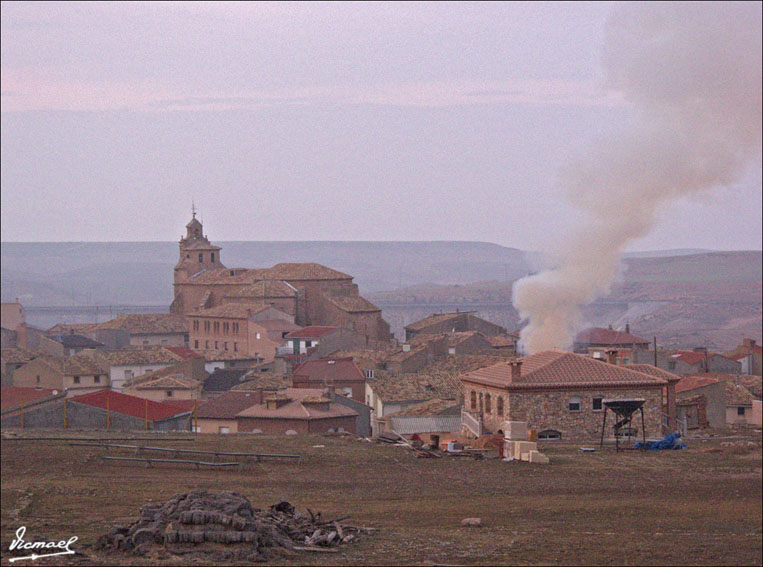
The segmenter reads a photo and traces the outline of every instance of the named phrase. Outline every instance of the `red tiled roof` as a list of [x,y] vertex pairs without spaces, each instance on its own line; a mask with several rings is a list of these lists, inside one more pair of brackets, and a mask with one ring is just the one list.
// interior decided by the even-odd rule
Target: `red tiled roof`
[[73,397],[69,401],[83,404],[103,409],[108,409],[109,411],[134,417],[143,418],[147,417],[150,421],[157,421],[169,418],[185,412],[180,410],[176,405],[169,405],[105,389],[94,392]]
[[725,393],[726,405],[741,406],[747,406],[751,405],[754,398],[752,394],[743,386],[732,382],[725,382]]
[[312,325],[290,333],[286,337],[287,339],[296,338],[317,338],[335,331],[340,327],[332,326],[320,326]]
[[53,396],[56,390],[31,388],[13,387],[2,387],[0,390],[0,411],[5,411],[14,408],[29,404],[47,397]]
[[296,291],[293,287],[282,281],[278,280],[263,280],[255,283],[238,286],[234,289],[225,293],[223,297],[238,298],[242,297],[253,298],[272,298],[293,297],[296,295]]
[[675,389],[676,393],[680,393],[713,384],[717,384],[720,380],[704,375],[689,375],[681,379],[676,385]]
[[359,296],[329,296],[328,300],[340,309],[348,313],[359,312],[381,312],[380,308],[364,298]]
[[562,351],[550,350],[521,358],[521,374],[518,380],[511,380],[511,365],[505,362],[470,372],[460,377],[462,381],[473,382],[514,390],[537,389],[596,388],[644,386],[648,387],[663,386],[667,384],[667,380],[620,366],[610,364],[581,355]]
[[366,380],[364,375],[352,358],[344,358],[342,359],[324,359],[307,361],[300,364],[294,368],[292,373],[294,378],[305,377],[309,383],[320,384],[335,382],[360,381]]
[[278,279],[287,281],[294,280],[321,280],[352,279],[352,276],[332,269],[317,263],[280,263],[266,270],[269,277],[273,279]]
[[629,346],[633,344],[649,344],[648,340],[639,337],[632,334],[611,329],[599,328],[587,328],[576,335],[574,343],[589,344],[615,345]]
[[251,391],[227,391],[221,395],[206,402],[198,407],[197,412],[197,418],[215,419],[234,419],[237,414],[243,410],[255,405],[259,396],[257,392]]
[[[685,363],[691,365],[695,365],[700,363],[704,361],[706,355],[702,352],[688,351],[676,351],[670,356]],[[708,359],[711,355],[712,356],[709,352],[707,355]]]
[[252,418],[281,419],[325,419],[334,417],[357,416],[357,412],[338,403],[328,403],[328,409],[322,409],[309,403],[322,400],[323,390],[307,388],[289,388],[281,395],[290,401],[275,409],[268,409],[266,403],[253,405],[239,412],[236,417]]
[[485,339],[495,348],[510,347],[515,345],[515,340],[511,338],[507,337],[497,336],[486,336]]
[[184,360],[199,357],[200,355],[189,348],[184,346],[164,346],[163,348],[176,355],[180,357]]

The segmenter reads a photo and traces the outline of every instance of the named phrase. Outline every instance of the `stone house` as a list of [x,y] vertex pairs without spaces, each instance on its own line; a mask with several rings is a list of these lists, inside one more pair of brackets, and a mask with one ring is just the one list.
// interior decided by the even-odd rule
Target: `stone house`
[[110,387],[109,373],[90,357],[83,355],[76,355],[64,358],[43,355],[14,370],[13,385],[17,387],[34,388],[40,387],[60,391],[66,391],[68,396],[74,396]]
[[381,310],[361,297],[352,276],[337,271],[315,263],[280,263],[270,268],[258,269],[226,268],[220,261],[221,248],[212,245],[203,233],[203,226],[195,217],[186,226],[186,236],[179,241],[179,259],[174,271],[174,299],[170,308],[170,312],[188,315],[199,309],[208,309],[228,303],[264,303],[292,316],[298,326],[323,325],[346,327],[367,335],[372,340],[388,341],[390,337],[389,325],[381,317]]
[[754,423],[752,407],[754,398],[750,392],[743,386],[732,381],[725,381],[726,423],[730,425],[751,425]]
[[685,376],[676,386],[676,393],[678,405],[677,412],[677,418],[686,423],[688,429],[705,427],[722,428],[726,426],[726,390],[724,382],[716,378],[704,374]]
[[654,364],[655,357],[657,367],[672,373],[683,375],[688,375],[702,373],[721,373],[740,374],[742,365],[737,361],[720,354],[706,352],[705,348],[698,348],[692,351],[680,350],[658,350],[656,357],[653,350],[636,350],[632,352],[632,359],[634,363],[641,363]]
[[397,412],[392,413],[378,419],[379,431],[384,432],[393,431],[404,436],[411,436],[415,434],[431,439],[435,437],[441,442],[453,439],[461,433],[461,403],[457,400],[445,400],[436,398],[406,408]]
[[204,358],[196,357],[135,378],[131,381],[125,384],[122,391],[126,394],[159,402],[183,400],[199,400],[202,396],[202,386],[207,374],[204,368]]
[[283,346],[285,339],[280,336],[274,336],[263,324],[270,321],[283,321],[280,328],[286,328],[293,323],[293,316],[265,304],[237,303],[227,303],[218,306],[199,310],[189,314],[191,347],[196,350],[242,353],[266,362],[272,361],[275,357],[277,348]]
[[203,358],[184,347],[161,347],[152,346],[144,348],[129,347],[114,351],[93,351],[85,353],[98,364],[108,370],[112,390],[120,391],[135,378],[179,363],[195,359],[195,362],[188,362],[193,367],[192,376],[198,379],[203,378]]
[[[491,352],[494,348],[492,342],[478,331],[455,332],[447,335],[448,347],[448,355],[467,355],[485,353]],[[503,337],[496,337],[502,340]]]
[[[188,323],[185,317],[181,315],[165,313],[150,313],[146,314],[129,314],[119,316],[109,321],[96,325],[90,332],[92,338],[102,342],[113,349],[128,345],[137,346],[188,346]],[[112,332],[123,331],[112,339]]]
[[449,342],[448,335],[444,334],[434,335],[425,333],[417,336],[402,345],[402,349],[386,358],[383,365],[384,369],[393,374],[410,373],[418,372],[438,359],[447,356],[449,351]]
[[289,388],[277,393],[266,393],[261,390],[253,391],[229,391],[203,404],[197,411],[197,430],[202,433],[232,433],[241,432],[275,434],[294,434],[325,433],[335,431],[346,431],[355,433],[357,412],[343,405],[333,402],[319,389],[303,389]]
[[69,332],[71,333],[53,336],[44,336],[40,338],[39,349],[49,355],[58,357],[69,356],[79,353],[86,349],[100,349],[105,348],[103,344],[88,337]]
[[756,341],[751,338],[744,338],[742,344],[738,346],[732,351],[725,353],[727,357],[740,362],[740,373],[761,376],[763,373],[763,348]]
[[[663,391],[668,385],[668,381],[645,373],[600,361],[582,355],[559,351],[546,351],[511,361],[501,363],[464,374],[459,378],[463,382],[465,401],[465,423],[481,425],[480,429],[497,433],[506,421],[525,421],[530,429],[536,430],[545,436],[574,440],[590,440],[599,438],[601,434],[605,399],[644,399],[646,436],[660,436],[662,431]],[[612,422],[606,436],[613,436]],[[633,427],[641,427],[640,419]]]
[[289,347],[288,354],[295,354],[304,355],[308,354],[308,349],[312,349],[309,354],[315,354],[320,344],[321,346],[320,352],[314,357],[321,358],[339,350],[348,350],[365,347],[368,340],[363,334],[340,327],[332,326],[319,326],[313,325],[292,332],[285,336]]
[[9,348],[0,350],[0,379],[3,387],[13,386],[13,375],[14,371],[42,354],[40,351],[34,351],[17,348]]
[[363,401],[366,388],[366,378],[364,374],[352,358],[330,358],[303,362],[294,368],[292,374],[293,388],[327,388],[331,391],[353,399]]
[[422,334],[436,334],[478,331],[485,336],[504,336],[508,334],[505,328],[478,317],[472,312],[457,312],[453,313],[433,314],[419,321],[410,324],[405,327],[405,333],[406,341],[410,341],[415,337]]

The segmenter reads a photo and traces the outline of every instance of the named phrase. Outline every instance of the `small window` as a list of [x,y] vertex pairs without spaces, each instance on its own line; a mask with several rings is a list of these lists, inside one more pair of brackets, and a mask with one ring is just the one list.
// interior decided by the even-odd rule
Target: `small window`
[[73,379],[73,383],[78,384],[80,383],[80,376],[74,376]]
[[228,351],[228,343],[226,340],[224,343],[224,350],[227,351]]
[[671,370],[675,370],[676,368],[676,361],[668,361],[668,369]]
[[36,383],[39,384],[40,382],[40,375],[37,375],[36,378]]
[[573,397],[569,399],[568,404],[568,408],[570,412],[580,412],[581,410],[581,403],[580,398],[576,397]]
[[485,412],[489,414],[491,413],[491,396],[489,393],[485,395]]
[[256,333],[255,337],[258,341],[261,337],[261,334],[260,333]]
[[215,346],[215,350],[219,349],[219,345],[218,341],[215,341]]
[[194,348],[197,349],[199,348],[199,342],[200,341],[196,340],[194,342]]
[[476,391],[471,391],[470,400],[471,398],[471,409],[476,411],[477,407],[477,395]]
[[599,397],[594,397],[592,403],[592,409],[595,411],[601,411],[603,408],[603,398]]
[[173,396],[173,391],[171,390],[167,390],[166,393],[166,397],[168,397],[168,398]]
[[238,350],[237,346],[237,342],[234,342],[233,344],[234,348],[234,352],[237,352]]
[[537,435],[537,440],[559,440],[563,437],[560,431],[554,430],[542,430]]
[[497,397],[496,405],[496,409],[498,416],[503,416],[504,410],[504,402],[502,396]]
[[743,407],[738,407],[737,410],[737,415],[740,416],[744,416],[745,414],[745,408]]
[[94,376],[94,383],[100,383],[101,379],[100,376]]
[[215,261],[215,254],[213,251],[210,256],[211,258],[211,262],[214,263]]
[[198,258],[199,263],[203,263],[203,253],[199,253]]
[[229,427],[221,426],[220,426],[218,431],[219,431],[220,434],[226,434],[230,433],[230,431]]
[[210,344],[208,339],[206,342],[205,340],[205,349],[207,349],[207,351],[210,347]]

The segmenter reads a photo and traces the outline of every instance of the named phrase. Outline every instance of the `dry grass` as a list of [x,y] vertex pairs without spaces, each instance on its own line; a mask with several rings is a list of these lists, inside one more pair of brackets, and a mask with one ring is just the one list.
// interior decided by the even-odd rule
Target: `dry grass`
[[[30,536],[57,538],[79,535],[77,547],[98,564],[154,564],[158,559],[95,555],[86,547],[113,524],[131,522],[144,502],[165,500],[178,492],[199,488],[239,491],[261,508],[282,500],[332,516],[351,515],[354,523],[380,528],[379,533],[345,547],[340,554],[314,554],[276,560],[288,564],[603,564],[760,565],[763,560],[761,549],[761,449],[740,456],[714,442],[693,444],[688,451],[643,453],[578,453],[577,446],[548,444],[544,449],[553,463],[548,466],[465,459],[417,459],[406,449],[336,437],[259,437],[255,436],[200,436],[193,446],[226,450],[298,453],[304,456],[301,462],[273,461],[247,464],[238,470],[195,470],[183,465],[156,465],[148,470],[139,464],[118,465],[101,461],[102,448],[71,447],[62,442],[2,442],[2,548],[4,553],[17,526],[26,524]],[[462,528],[461,518],[481,516],[482,528]]]

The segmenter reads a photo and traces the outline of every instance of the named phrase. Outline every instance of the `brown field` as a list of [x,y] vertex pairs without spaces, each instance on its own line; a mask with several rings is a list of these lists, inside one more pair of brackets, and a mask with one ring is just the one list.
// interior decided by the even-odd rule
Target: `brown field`
[[[132,522],[143,502],[162,502],[177,493],[197,488],[238,491],[262,508],[286,499],[303,511],[306,507],[330,517],[351,516],[347,523],[378,528],[378,533],[339,548],[340,553],[273,557],[273,563],[290,565],[427,564],[500,565],[574,564],[683,565],[762,565],[763,554],[760,434],[753,449],[720,447],[718,441],[691,441],[688,451],[616,453],[612,450],[587,454],[577,452],[578,445],[547,444],[541,448],[552,459],[549,466],[463,458],[417,459],[405,448],[373,444],[346,437],[310,436],[303,437],[199,436],[195,443],[179,443],[175,446],[227,450],[296,453],[303,455],[301,462],[271,461],[246,464],[235,470],[196,470],[187,465],[159,464],[147,469],[141,463],[116,464],[102,461],[103,448],[73,447],[64,442],[2,442],[2,564],[8,564],[7,549],[17,527],[27,525],[27,539],[80,537],[74,547],[88,557],[39,560],[25,564],[94,564],[115,565],[186,564],[190,559],[99,555],[88,547],[114,524]],[[462,518],[481,516],[482,528],[461,527]]]

